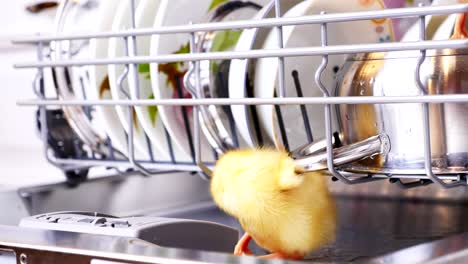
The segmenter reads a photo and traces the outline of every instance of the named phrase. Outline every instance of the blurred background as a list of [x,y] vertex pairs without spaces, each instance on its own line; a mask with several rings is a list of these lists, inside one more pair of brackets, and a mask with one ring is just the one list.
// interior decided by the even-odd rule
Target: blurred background
[[15,70],[12,66],[14,62],[36,57],[34,46],[11,45],[11,39],[16,36],[34,34],[38,32],[52,32],[55,9],[48,10],[38,14],[31,14],[24,9],[32,0],[19,0],[15,1],[2,1],[2,7],[0,11],[0,77],[2,81],[0,112],[2,119],[0,123],[0,167],[3,171],[0,175],[0,189],[13,187],[19,185],[32,185],[45,182],[51,182],[63,180],[61,172],[47,163],[43,154],[42,145],[36,132],[35,109],[31,107],[16,107],[16,101],[20,99],[33,98],[31,83],[35,70]]

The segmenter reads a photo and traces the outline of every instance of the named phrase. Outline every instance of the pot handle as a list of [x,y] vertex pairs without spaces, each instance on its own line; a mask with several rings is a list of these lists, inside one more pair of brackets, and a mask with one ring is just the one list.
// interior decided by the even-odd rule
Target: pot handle
[[[380,134],[355,143],[353,144],[333,149],[334,165],[339,166],[360,160],[380,154],[385,155],[390,151],[390,138],[385,134]],[[301,172],[310,172],[323,170],[327,169],[327,157],[326,144],[325,140],[322,140],[302,147],[292,152],[294,160],[295,158],[296,169]]]
[[452,36],[451,35],[451,39],[461,39],[468,38],[468,32],[465,26],[468,14],[468,13],[462,13],[458,15],[455,23],[454,32]]

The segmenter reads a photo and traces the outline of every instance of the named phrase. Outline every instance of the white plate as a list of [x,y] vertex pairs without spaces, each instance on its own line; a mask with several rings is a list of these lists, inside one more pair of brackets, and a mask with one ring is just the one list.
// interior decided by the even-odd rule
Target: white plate
[[[174,25],[186,25],[190,23],[199,23],[208,19],[206,16],[212,3],[212,0],[162,0],[154,23],[154,27]],[[188,63],[178,64],[160,64],[152,63],[150,66],[152,89],[156,99],[162,99],[175,98],[179,97],[176,88],[178,86],[183,87],[183,77],[188,67]],[[182,107],[170,106],[162,106],[158,108],[160,116],[175,145],[184,151],[186,158],[191,157],[191,150],[189,142],[189,136],[186,129],[182,112]],[[168,35],[153,35],[151,42],[151,47],[150,52],[151,56],[166,54],[181,53],[187,53],[189,46],[189,38],[188,34],[172,34]],[[211,148],[204,137],[202,135],[201,140],[202,159],[206,161],[214,161],[214,156]],[[188,110],[188,119],[191,131],[193,130],[192,121],[192,107],[186,107]],[[189,91],[184,91],[183,97],[190,98]],[[180,77],[179,83],[176,80],[175,75]]]
[[[249,93],[254,91],[248,91],[251,87],[253,82],[255,59],[235,60],[231,60],[229,75],[229,98],[247,98]],[[241,136],[249,146],[253,147],[259,144],[257,137],[261,137],[265,139],[261,130],[256,131],[253,118],[253,114],[251,111],[251,106],[239,105],[233,105],[231,108],[234,120]],[[254,49],[260,49],[264,43],[267,36],[271,29],[269,28],[252,28],[243,31],[234,50],[237,51],[246,51]],[[262,8],[252,20],[257,20],[265,18],[274,17],[274,1],[271,1]],[[281,6],[283,13],[302,0],[282,0]],[[272,145],[272,142],[263,142],[264,145]],[[262,135],[256,135],[258,131]],[[249,82],[249,86],[245,85]]]
[[[139,122],[151,141],[153,146],[158,150],[159,156],[155,159],[170,161],[170,150],[166,136],[164,125],[158,113],[158,107],[154,106],[150,107],[136,107],[136,112]],[[160,0],[141,0],[136,12],[136,28],[148,28],[152,26],[160,4]],[[153,94],[151,87],[149,64],[143,64],[139,66],[139,94],[133,82],[132,82],[127,78],[131,97],[137,99],[138,94],[140,99],[151,99]],[[137,38],[137,54],[140,56],[145,56],[149,55],[151,36],[143,36]],[[176,146],[173,146],[173,153],[177,161],[184,157],[184,153]]]
[[[149,159],[149,154],[148,141],[145,133],[136,115],[136,110],[134,113],[133,125],[135,149],[138,159]],[[130,1],[121,1],[114,18],[112,25],[112,30],[116,31],[130,28],[131,24]],[[117,84],[118,79],[124,71],[124,65],[109,64],[108,67],[108,72],[111,95],[113,100],[123,100],[128,99],[120,89]],[[112,58],[125,56],[125,44],[123,38],[112,38],[109,40],[108,51],[108,57]],[[119,119],[126,132],[129,128],[128,117],[128,107],[117,106],[116,109]],[[156,146],[152,145],[153,156],[157,159],[163,155],[164,155],[163,151]],[[123,89],[129,94],[128,82],[125,79],[122,83]],[[138,7],[140,1],[136,0],[135,3]]]
[[[209,112],[213,113],[213,117],[216,121],[204,123],[202,128],[210,144],[216,149],[220,148],[219,143],[214,138],[219,136],[229,145],[237,146],[241,148],[245,148],[252,144],[246,144],[242,136],[239,136],[239,131],[232,121],[233,114],[229,106],[209,106]],[[202,88],[202,94],[204,98],[229,98],[229,79],[232,78],[230,66],[231,66],[231,60],[207,60],[200,62],[200,73]],[[254,18],[264,5],[269,3],[269,0],[258,0],[244,1],[234,0],[218,6],[209,13],[210,20],[204,22],[218,21],[222,22],[240,20],[248,20]],[[197,46],[197,52],[203,52],[207,51],[216,52],[231,51],[235,49],[241,35],[243,31],[239,30],[223,30],[225,31],[209,32],[199,35],[200,41]],[[213,136],[212,130],[219,131],[219,135]],[[207,129],[210,127],[217,127],[217,129]]]
[[[360,21],[330,24],[328,26],[328,45],[339,45],[384,42],[393,39],[391,24],[390,20],[384,20],[374,21]],[[293,78],[291,76],[292,70],[298,70],[304,97],[322,97],[323,95],[315,83],[314,75],[322,60],[321,56],[313,56],[309,57],[297,57],[285,58],[285,80],[286,94],[289,98],[297,96]],[[330,13],[377,10],[383,9],[383,3],[375,0],[364,1],[356,0],[343,1],[339,0],[309,0],[301,3],[289,10],[284,16],[291,17],[310,15],[316,15],[323,11]],[[274,58],[263,58],[258,60],[255,73],[255,96],[261,98],[272,98],[277,85],[278,60]],[[289,26],[283,27],[284,47],[290,48],[295,47],[320,46],[320,25],[306,25],[302,26]],[[308,142],[301,113],[298,106],[286,106],[281,108],[289,145],[292,150]],[[261,124],[267,132],[270,139],[274,141],[276,146],[284,146],[280,134],[274,106],[269,105],[257,106]],[[325,137],[324,110],[322,105],[308,105],[307,111],[314,141]],[[322,82],[331,94],[335,73],[345,60],[345,55],[329,56],[328,65],[322,75]],[[277,49],[277,36],[276,31],[271,31],[265,42],[264,49]]]
[[[95,108],[97,113],[105,128],[106,133],[111,141],[114,148],[123,153],[127,153],[127,143],[125,131],[121,124],[114,108],[110,107],[106,107],[96,106]],[[95,100],[100,99],[111,99],[110,89],[100,89],[107,76],[107,66],[90,66],[90,88],[87,95],[89,99]],[[110,31],[114,15],[117,9],[119,1],[106,0],[101,2],[102,7],[100,11],[99,20],[96,24],[97,32]],[[100,39],[91,39],[90,44],[91,58],[107,58],[108,41],[105,37]]]

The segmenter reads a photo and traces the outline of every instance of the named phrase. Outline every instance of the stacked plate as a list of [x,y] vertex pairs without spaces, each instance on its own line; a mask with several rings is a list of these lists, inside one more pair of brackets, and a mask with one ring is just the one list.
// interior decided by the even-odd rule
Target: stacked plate
[[[89,68],[90,84],[85,86],[87,98],[121,100],[132,99],[213,98],[227,97],[234,98],[271,98],[276,96],[279,63],[277,58],[263,58],[252,60],[200,61],[198,73],[191,64],[184,62],[160,64],[138,64],[138,79],[131,77],[125,65],[102,65]],[[213,161],[226,149],[238,147],[254,147],[260,145],[295,148],[324,137],[324,106],[285,106],[278,109],[270,105],[256,106],[235,105],[226,107],[202,106],[200,120],[202,129],[206,137],[202,137],[201,144],[203,161]],[[87,139],[93,150],[100,149],[96,145],[112,142],[113,149],[124,156],[128,156],[127,142],[129,130],[133,130],[136,159],[143,160],[192,162],[194,153],[192,107],[171,106],[127,107],[104,107],[96,106],[96,114],[106,134],[93,131],[94,141]],[[275,16],[274,1],[264,0],[239,1],[233,0],[135,0],[135,22],[133,26],[130,0],[100,0],[98,21],[94,26],[96,31],[117,31],[132,28],[146,28],[234,20],[258,20]],[[257,49],[278,49],[278,30],[269,28],[248,29],[197,33],[195,47],[190,47],[189,34],[168,34],[136,37],[136,56],[152,56],[187,53],[194,48],[197,52],[242,51]],[[384,19],[332,24],[328,25],[328,44],[333,45],[386,42],[394,41],[392,21]],[[281,0],[283,17],[316,15],[322,12],[334,13],[379,10],[385,8],[382,0]],[[314,75],[322,60],[321,56],[307,57],[292,57],[284,59],[286,96],[323,97],[322,93],[315,81]],[[287,48],[321,46],[320,25],[283,26],[283,46]],[[128,42],[125,38],[91,39],[90,48],[91,58],[115,58],[128,56]],[[344,55],[329,56],[328,65],[321,77],[323,85],[332,92],[336,73],[346,59]],[[96,130],[89,122],[87,130]],[[71,82],[75,87],[81,84]]]

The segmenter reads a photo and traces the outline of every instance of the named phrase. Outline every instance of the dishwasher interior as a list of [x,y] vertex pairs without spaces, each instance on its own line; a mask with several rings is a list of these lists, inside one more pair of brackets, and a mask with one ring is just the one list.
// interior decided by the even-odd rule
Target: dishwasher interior
[[[138,217],[157,217],[188,220],[178,229],[179,238],[193,228],[187,224],[217,223],[244,233],[237,220],[218,209],[211,199],[209,181],[215,161],[224,153],[232,149],[261,146],[285,148],[309,170],[329,170],[328,185],[337,203],[338,220],[336,241],[313,252],[303,260],[308,263],[461,263],[468,260],[467,159],[463,113],[468,97],[465,90],[468,41],[465,37],[432,40],[426,31],[431,16],[446,15],[451,19],[458,19],[468,12],[468,4],[462,0],[456,5],[425,6],[363,11],[303,14],[298,16],[282,16],[286,11],[314,1],[265,1],[263,8],[255,1],[226,1],[202,20],[185,24],[142,26],[138,17],[147,10],[137,6],[150,1],[126,0],[126,8],[107,3],[103,5],[112,10],[121,9],[128,13],[127,24],[96,31],[77,31],[81,22],[100,28],[81,16],[96,1],[78,1],[64,0],[57,4],[56,34],[32,36],[14,40],[15,45],[33,44],[37,46],[37,59],[16,63],[15,68],[36,68],[36,75],[31,77],[33,90],[37,98],[17,102],[21,107],[37,107],[37,130],[44,144],[44,153],[49,163],[64,171],[64,183],[21,188],[0,193],[1,207],[6,209],[0,228],[0,260],[5,259],[5,263],[48,263],[64,261],[71,263],[286,263],[286,260],[261,260],[250,257],[235,257],[229,254],[204,252],[203,245],[208,247],[209,233],[193,248],[178,249],[161,247],[124,235],[114,225],[128,225],[138,229]],[[231,98],[230,91],[210,90],[212,86],[231,86],[229,67],[237,66],[230,61],[242,63],[252,72],[252,61],[274,65],[271,96],[251,94],[256,84],[251,72],[242,77],[245,96]],[[369,20],[377,25],[378,43],[334,43],[334,25]],[[254,36],[266,34],[267,29],[278,34],[269,39],[272,49],[255,47],[223,50],[214,32],[250,32]],[[174,35],[183,35],[188,42],[184,50],[168,54],[142,53],[140,43]],[[161,65],[184,68],[162,81],[173,85],[173,94],[144,94],[151,70],[167,73]],[[312,24],[320,37],[318,43],[291,48],[282,41],[291,36],[291,27]],[[397,42],[392,24],[387,30],[384,23],[410,17],[418,30],[413,40]],[[113,216],[126,220],[114,222],[108,234],[78,225],[69,218],[54,218],[52,212],[89,215],[90,223],[106,228]],[[314,97],[302,71],[290,70],[289,58],[319,58],[309,77],[317,89]],[[180,125],[150,133],[141,116],[149,114],[150,118],[162,116]],[[119,143],[116,127],[102,133],[103,118],[113,108],[124,139]],[[264,16],[256,19],[229,19],[230,13],[249,8],[264,11]],[[392,61],[401,61],[402,77],[379,75],[371,76],[376,68],[392,69]],[[114,57],[97,55],[104,42],[117,45]],[[115,87],[107,87],[103,81],[96,95],[89,95],[90,86],[100,78],[108,82],[113,78]],[[416,87],[412,89],[395,88],[408,76]],[[257,255],[268,253],[252,242],[251,249]],[[99,76],[102,67],[114,72],[114,76]],[[346,56],[344,65],[334,65],[336,56]],[[364,88],[346,90],[348,82]],[[365,5],[377,4],[381,1],[355,1]],[[430,63],[443,63],[431,73]],[[235,129],[239,122],[244,122],[244,132]],[[160,145],[151,143],[159,134]],[[166,240],[178,241],[176,234]],[[161,1],[167,9],[171,1]],[[156,234],[145,240],[158,239]],[[444,84],[453,90],[445,92]],[[101,96],[109,89],[109,96]]]

